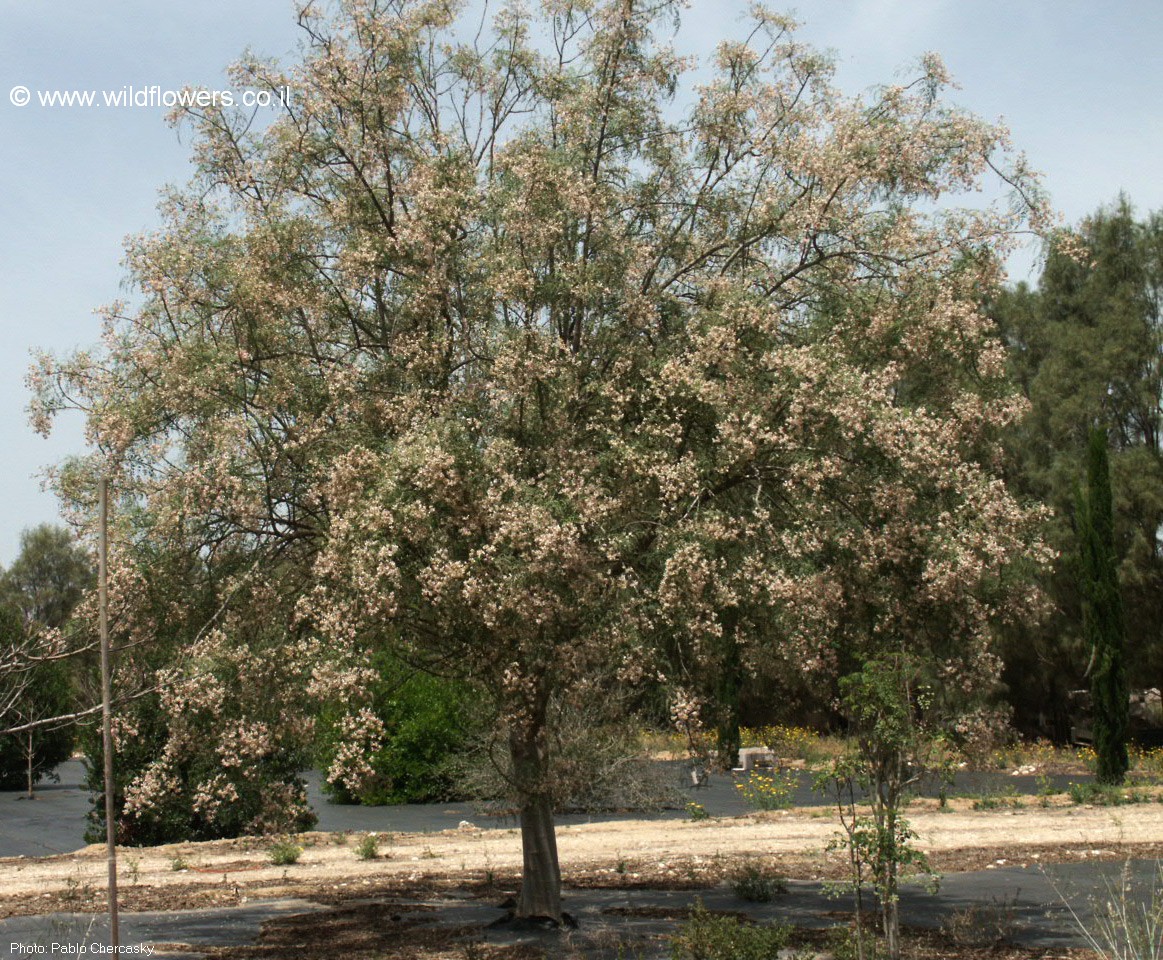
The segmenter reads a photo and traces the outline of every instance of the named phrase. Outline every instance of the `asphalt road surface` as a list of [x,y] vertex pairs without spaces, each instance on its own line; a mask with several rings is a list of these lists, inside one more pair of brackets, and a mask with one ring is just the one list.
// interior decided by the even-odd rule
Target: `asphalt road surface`
[[[73,759],[56,768],[59,782],[38,785],[35,799],[28,800],[21,791],[0,791],[0,857],[48,855],[71,852],[85,845],[84,837],[91,796],[84,786],[84,766]],[[318,772],[306,773],[308,798],[319,819],[315,829],[326,831],[428,832],[454,828],[464,819],[484,828],[512,828],[513,818],[489,816],[471,802],[373,807],[331,804],[323,793]],[[685,803],[689,801],[701,803],[712,816],[737,816],[750,811],[730,776],[714,773],[705,786],[692,787],[685,763],[668,764],[674,775],[674,807],[648,814],[563,814],[556,819],[563,824],[619,819],[682,819],[686,817]],[[951,790],[962,794],[1014,791],[1033,795],[1040,786],[1035,777],[998,774],[960,773]],[[825,806],[829,800],[813,790],[810,776],[801,772],[792,797],[795,806]],[[1086,775],[1050,777],[1055,789],[1064,790],[1069,782],[1090,780]],[[938,785],[930,783],[923,792],[933,795]]]

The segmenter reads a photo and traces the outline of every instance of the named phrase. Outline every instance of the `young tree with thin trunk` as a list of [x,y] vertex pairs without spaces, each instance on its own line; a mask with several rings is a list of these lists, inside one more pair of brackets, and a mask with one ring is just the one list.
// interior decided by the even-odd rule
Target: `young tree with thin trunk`
[[[661,636],[692,664],[721,647],[725,623],[746,666],[775,611],[811,607],[821,628],[834,622],[833,593],[817,594],[819,530],[835,530],[845,552],[861,546],[840,528],[848,443],[858,436],[886,469],[947,486],[951,522],[973,524],[988,551],[990,510],[1005,518],[1010,502],[975,466],[977,429],[1015,411],[994,389],[1000,365],[969,302],[998,277],[999,252],[1029,221],[1030,206],[953,210],[932,201],[972,189],[995,170],[1029,200],[1030,179],[1006,154],[1003,132],[942,103],[943,66],[928,56],[916,82],[846,99],[831,84],[828,60],[795,41],[792,22],[755,7],[746,39],[720,45],[707,83],[676,98],[689,65],[657,38],[676,23],[678,2],[544,2],[538,20],[510,7],[479,29],[455,31],[459,5],[408,0],[349,0],[331,19],[305,5],[303,60],[288,71],[252,58],[235,68],[238,83],[294,93],[269,127],[217,104],[187,108],[200,172],[191,188],[167,196],[162,229],[133,243],[128,261],[144,305],[109,310],[103,352],[40,364],[40,416],[70,404],[85,407],[100,453],[62,477],[62,489],[83,501],[97,467],[119,473],[125,545],[195,558],[222,590],[236,581],[216,565],[262,547],[278,562],[246,575],[263,603],[232,611],[215,642],[243,663],[247,630],[281,630],[314,695],[346,696],[356,718],[369,654],[387,646],[406,661],[466,677],[489,694],[503,728],[519,807],[525,866],[517,916],[563,919],[552,805],[551,725],[574,702],[602,696],[607,684],[656,675]],[[949,394],[933,412],[904,402],[927,358]],[[786,635],[784,651],[822,669],[834,662],[807,629]],[[941,356],[955,348],[983,387],[942,379]],[[165,675],[186,696],[201,696],[191,656]],[[149,575],[127,547],[119,561],[121,577]],[[141,803],[167,782],[159,776],[132,786]],[[178,758],[191,742],[174,734],[166,750]]]

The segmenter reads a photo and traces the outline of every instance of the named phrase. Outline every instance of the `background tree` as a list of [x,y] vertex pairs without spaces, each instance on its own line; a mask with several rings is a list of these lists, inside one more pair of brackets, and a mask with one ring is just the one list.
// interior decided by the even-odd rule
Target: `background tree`
[[[62,631],[93,580],[90,558],[67,528],[44,525],[22,532],[19,554],[10,567],[0,574],[0,604],[5,612],[0,652],[0,731],[74,713],[93,700],[86,701],[87,679],[93,660],[64,639]],[[70,722],[27,729],[0,738],[0,786],[7,790],[23,784],[31,797],[34,784],[71,754],[76,729]]]
[[[1027,194],[1029,178],[1003,155],[1004,133],[942,103],[943,66],[927,57],[916,82],[848,100],[831,86],[828,61],[794,41],[791,22],[756,9],[748,40],[720,46],[710,80],[680,106],[671,102],[688,66],[655,36],[673,25],[677,3],[545,3],[538,21],[507,8],[471,42],[455,40],[455,4],[358,0],[329,18],[305,7],[303,61],[288,72],[252,58],[235,69],[237,82],[299,93],[266,129],[232,110],[190,109],[199,174],[191,188],[167,196],[162,229],[132,244],[127,262],[143,305],[109,310],[103,351],[40,364],[38,421],[69,404],[86,408],[100,451],[61,477],[62,493],[84,506],[98,470],[116,472],[122,499],[118,577],[154,580],[153,597],[165,597],[156,555],[201,561],[218,598],[245,594],[220,629],[218,656],[240,671],[262,635],[291,655],[311,697],[345,697],[366,681],[369,655],[390,647],[407,661],[461,674],[488,691],[505,738],[520,814],[524,870],[517,915],[562,919],[553,813],[553,724],[619,684],[654,674],[662,637],[695,665],[721,646],[726,621],[751,659],[770,657],[772,611],[816,611],[778,635],[783,655],[826,671],[837,663],[814,631],[836,625],[835,586],[819,576],[831,545],[854,556],[859,540],[840,523],[847,442],[858,433],[884,475],[945,472],[946,524],[974,531],[967,549],[929,571],[937,592],[971,578],[968,559],[993,550],[992,518],[1010,523],[1005,491],[962,455],[979,452],[973,426],[1007,416],[1007,403],[956,384],[940,411],[899,403],[927,355],[965,340],[988,382],[999,369],[964,295],[997,281],[998,255],[1030,208],[954,210],[930,202],[974,187],[994,169]],[[202,694],[192,656],[158,672],[176,713]],[[180,765],[195,739],[172,726],[162,757]],[[160,617],[126,610],[123,634],[144,637]],[[146,805],[167,783],[144,775],[128,788]],[[812,327],[825,305],[844,304],[837,329]],[[238,721],[265,708],[238,691]],[[863,353],[861,331],[896,348]]]
[[[275,557],[217,550],[213,564],[151,540],[130,546],[119,543],[111,554],[110,620],[116,640],[118,702],[112,727],[116,753],[114,794],[118,841],[132,846],[304,830],[314,823],[301,774],[313,758],[316,720],[327,704],[329,678],[337,666],[312,638],[288,633],[285,620],[287,601],[282,585],[292,577]],[[88,764],[88,784],[96,797],[103,796],[103,745],[99,727],[87,727],[83,742]],[[94,843],[105,836],[104,805],[98,800],[91,812],[88,836]],[[95,616],[90,596],[80,614],[91,624]]]
[[71,531],[61,526],[43,524],[21,533],[20,550],[16,558],[0,579],[0,595],[3,601],[20,612],[28,630],[62,628],[84,595],[94,584],[93,561]]
[[1083,577],[1080,584],[1083,601],[1083,620],[1086,640],[1091,650],[1091,691],[1094,745],[1097,756],[1097,778],[1100,783],[1121,784],[1129,766],[1127,746],[1129,719],[1129,697],[1125,661],[1126,641],[1114,548],[1113,514],[1106,431],[1098,427],[1091,432],[1088,452],[1086,499],[1079,502],[1078,515]]
[[994,269],[987,252],[955,258],[908,277],[911,298],[888,298],[873,284],[821,305],[812,325],[810,353],[825,362],[797,399],[796,411],[805,432],[801,469],[812,478],[811,508],[782,529],[784,603],[777,606],[782,651],[806,666],[842,714],[857,748],[849,768],[873,795],[869,858],[880,898],[888,954],[899,955],[897,889],[900,869],[912,859],[901,810],[907,785],[924,771],[935,736],[954,740],[984,716],[999,682],[998,631],[1007,624],[1026,621],[1042,607],[1032,578],[1050,557],[1040,538],[1044,511],[1016,500],[997,475],[1003,459],[1002,437],[1026,411],[1006,376],[1005,352],[990,320],[977,309],[975,292]]
[[7,728],[21,727],[70,713],[74,702],[66,668],[60,660],[40,658],[45,646],[31,641],[21,615],[10,607],[0,605],[0,649],[16,654],[7,670],[0,673],[0,790],[25,789],[28,797],[34,796],[34,786],[71,754],[75,729],[69,724],[50,724],[4,733]]
[[1136,221],[1128,199],[1124,198],[1086,219],[1073,234],[1063,234],[1051,245],[1037,291],[1022,285],[997,297],[991,308],[1008,345],[1012,375],[1031,403],[1031,414],[1011,433],[1008,478],[1017,490],[1051,506],[1056,514],[1047,533],[1060,558],[1044,581],[1055,610],[1040,629],[1026,626],[1012,632],[1006,646],[1007,676],[1019,724],[1025,729],[1067,737],[1072,719],[1065,709],[1069,689],[1080,684],[1091,652],[1083,637],[1078,560],[1081,554],[1074,517],[1075,491],[1083,480],[1090,430],[1096,423],[1108,431],[1114,503],[1114,545],[1128,630],[1128,676],[1133,686],[1159,686],[1163,662],[1163,378],[1163,220],[1157,213]]

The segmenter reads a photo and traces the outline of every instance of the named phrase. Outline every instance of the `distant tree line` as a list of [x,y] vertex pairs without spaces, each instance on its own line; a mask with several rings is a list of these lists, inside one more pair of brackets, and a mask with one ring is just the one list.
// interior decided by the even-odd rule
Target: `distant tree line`
[[1064,741],[1078,715],[1071,707],[1070,690],[1086,690],[1099,663],[1084,627],[1086,598],[1083,541],[1086,523],[1080,511],[1092,436],[1097,430],[1108,447],[1113,510],[1112,550],[1125,622],[1127,682],[1131,688],[1163,687],[1163,213],[1136,219],[1129,200],[1122,196],[1050,245],[1037,288],[1021,284],[1000,294],[990,307],[1007,347],[1012,378],[1030,403],[1030,413],[1009,433],[1007,480],[1015,490],[1054,509],[1047,536],[1059,555],[1042,581],[1051,603],[1048,617],[1008,631],[1003,649],[1008,696],[1018,727],[1030,733],[1049,733]]
[[67,529],[44,524],[22,533],[19,554],[9,568],[0,571],[0,731],[21,725],[28,729],[0,736],[0,789],[23,789],[32,797],[35,785],[71,754],[76,738],[76,727],[70,722],[49,722],[37,727],[28,725],[71,714],[96,697],[90,669],[94,661],[61,641],[60,634],[93,581],[92,561]]

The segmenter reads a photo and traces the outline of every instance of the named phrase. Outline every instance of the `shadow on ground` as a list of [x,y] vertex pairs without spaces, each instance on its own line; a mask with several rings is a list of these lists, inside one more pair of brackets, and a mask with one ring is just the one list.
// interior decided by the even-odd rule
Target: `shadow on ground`
[[[326,957],[420,957],[422,948],[442,946],[468,956],[540,957],[544,955],[603,960],[625,957],[658,960],[669,956],[669,939],[697,898],[710,910],[735,914],[757,922],[785,921],[800,927],[821,928],[845,924],[851,914],[851,897],[829,897],[819,883],[791,881],[769,904],[746,903],[724,885],[701,891],[598,889],[566,889],[565,906],[578,921],[578,929],[560,932],[507,930],[489,925],[505,915],[500,903],[505,891],[431,893],[352,901],[329,907],[305,900],[258,902],[229,908],[122,915],[122,944],[153,947],[155,956],[197,957],[210,948],[215,957],[262,957],[307,960]],[[1083,863],[1030,868],[1006,867],[945,877],[936,895],[912,885],[902,892],[901,919],[910,926],[955,933],[958,939],[984,947],[1001,942],[1034,949],[1083,946],[1071,910],[1087,923],[1091,904],[1124,885],[1148,896],[1159,863],[1145,860],[1126,863]],[[11,958],[28,956],[27,945],[43,946],[55,956],[76,955],[77,946],[107,942],[106,918],[74,913],[0,920],[0,945]]]

